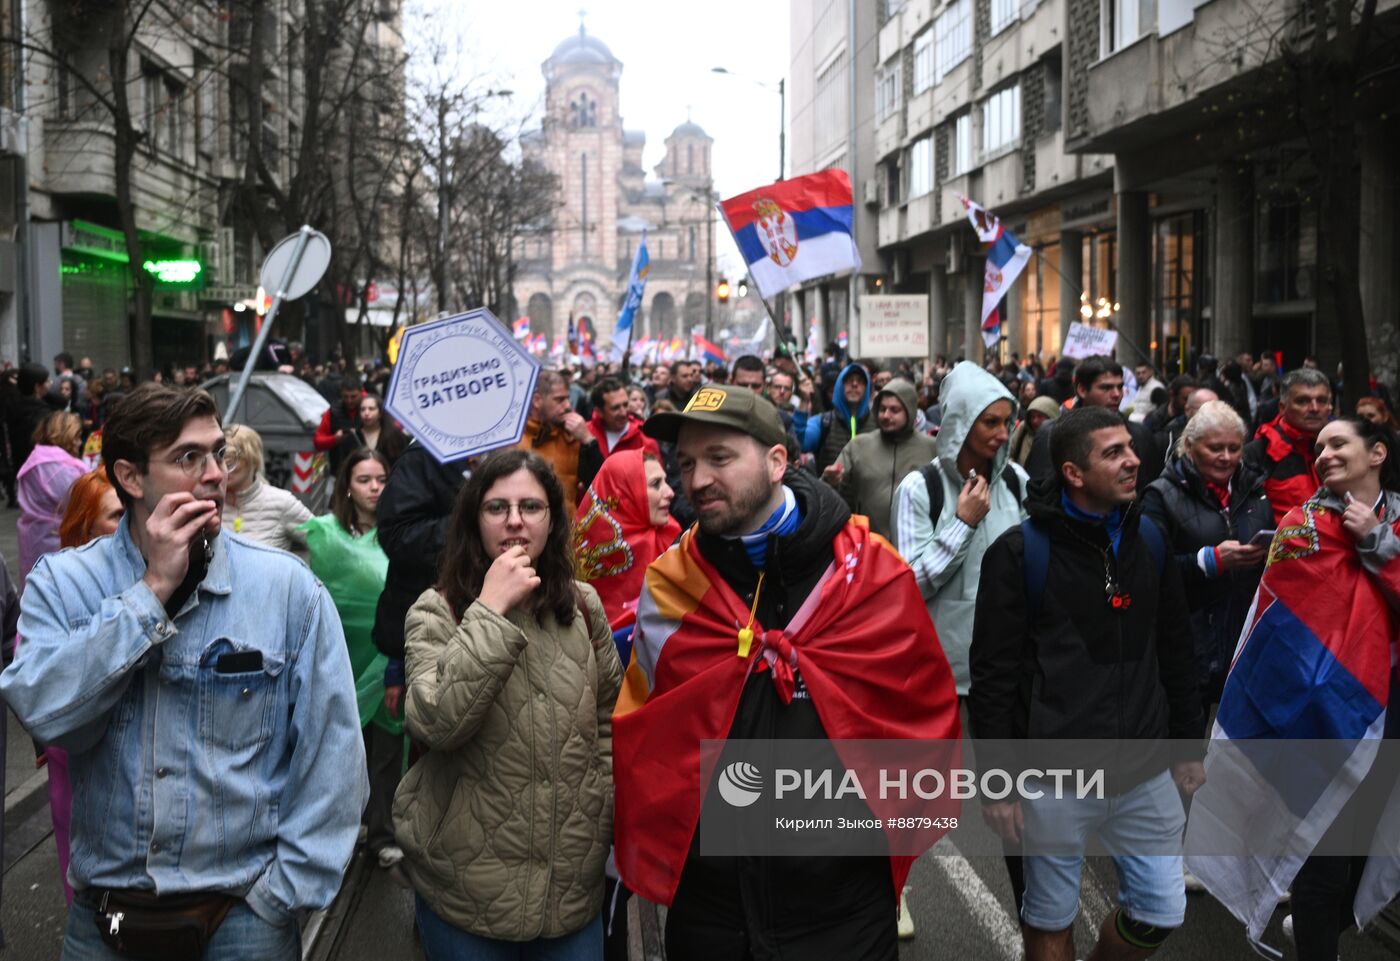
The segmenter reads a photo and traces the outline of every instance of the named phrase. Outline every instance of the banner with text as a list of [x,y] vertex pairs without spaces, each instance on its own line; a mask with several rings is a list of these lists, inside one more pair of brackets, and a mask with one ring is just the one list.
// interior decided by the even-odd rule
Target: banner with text
[[862,357],[885,358],[927,357],[929,350],[929,312],[927,295],[903,295],[883,296],[867,295],[860,298],[859,348]]
[[1072,322],[1064,342],[1062,354],[1065,358],[1080,359],[1091,356],[1112,356],[1118,337],[1118,332],[1110,329],[1090,327],[1077,322]]

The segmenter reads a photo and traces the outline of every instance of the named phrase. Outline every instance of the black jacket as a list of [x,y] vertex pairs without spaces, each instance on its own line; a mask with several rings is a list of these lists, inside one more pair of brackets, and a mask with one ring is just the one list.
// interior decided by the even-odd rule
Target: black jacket
[[440,554],[446,543],[450,516],[456,496],[465,482],[466,459],[440,464],[426,448],[416,443],[410,445],[394,466],[377,508],[379,543],[389,560],[385,586],[379,599],[372,636],[377,647],[390,659],[404,659],[404,620],[410,607],[436,580]]
[[1264,490],[1264,474],[1242,461],[1231,482],[1231,496],[1228,510],[1210,493],[1194,464],[1185,456],[1172,463],[1143,495],[1143,512],[1161,528],[1182,579],[1195,636],[1197,676],[1207,703],[1218,702],[1226,673],[1264,567],[1223,572],[1208,578],[1196,560],[1199,550],[1232,539],[1246,544],[1258,533],[1273,527],[1273,512]]
[[[1122,755],[1106,783],[1117,794],[1163,771],[1170,760],[1199,759],[1203,753],[1204,723],[1194,665],[1194,647],[1179,571],[1168,561],[1162,571],[1138,533],[1139,505],[1129,507],[1116,557],[1104,526],[1067,517],[1061,504],[1060,484],[1033,483],[1026,505],[1032,523],[1044,526],[1050,541],[1050,555],[1040,612],[1027,611],[1023,532],[1019,524],[1003,533],[984,554],[970,653],[969,720],[976,739],[1100,739],[1118,742],[1187,739],[1193,743],[1189,755],[1166,756],[1163,745],[1138,745],[1130,760]],[[1105,597],[1105,566],[1133,601],[1127,608],[1112,608]],[[1016,759],[979,748],[979,762],[1015,768]]]
[[[674,961],[718,961],[773,958],[896,959],[897,952],[893,919],[895,900],[888,857],[813,855],[805,857],[701,857],[697,830],[667,922],[667,956]],[[833,560],[831,541],[850,518],[849,510],[836,492],[806,472],[790,468],[785,479],[803,510],[803,524],[791,535],[771,541],[756,619],[769,629],[786,627]],[[728,739],[827,739],[811,699],[798,695],[784,706],[767,672],[756,672],[748,677]],[[748,604],[752,604],[758,577],[740,541],[700,533],[699,551]],[[869,808],[859,801],[852,817],[870,817]],[[712,784],[704,804],[720,803]],[[840,766],[833,749],[829,761],[834,768]]]
[[[1163,454],[1152,434],[1144,424],[1123,418],[1124,426],[1128,429],[1134,450],[1141,462],[1139,469],[1136,491],[1141,494],[1160,473],[1163,465]],[[1050,451],[1050,437],[1057,420],[1045,424],[1035,435],[1029,456],[1024,466],[1032,481],[1058,482],[1057,472],[1053,466]]]

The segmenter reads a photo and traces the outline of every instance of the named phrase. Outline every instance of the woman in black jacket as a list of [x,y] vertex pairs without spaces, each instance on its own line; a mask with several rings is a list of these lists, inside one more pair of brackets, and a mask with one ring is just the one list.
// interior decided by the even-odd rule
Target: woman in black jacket
[[1177,444],[1177,457],[1143,494],[1144,513],[1160,526],[1180,568],[1196,638],[1198,675],[1205,709],[1218,702],[1226,674],[1263,569],[1274,518],[1259,474],[1241,460],[1246,431],[1243,420],[1227,401],[1206,402],[1186,426]]

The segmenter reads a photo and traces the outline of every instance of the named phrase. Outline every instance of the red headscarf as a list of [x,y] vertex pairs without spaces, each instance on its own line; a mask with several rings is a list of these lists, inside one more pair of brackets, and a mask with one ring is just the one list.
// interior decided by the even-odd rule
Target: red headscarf
[[624,614],[633,609],[640,594],[646,568],[674,543],[680,532],[680,524],[670,517],[662,527],[651,524],[643,451],[616,452],[608,457],[583,498],[575,519],[574,544],[578,578],[588,582],[597,590],[610,622],[617,622]]

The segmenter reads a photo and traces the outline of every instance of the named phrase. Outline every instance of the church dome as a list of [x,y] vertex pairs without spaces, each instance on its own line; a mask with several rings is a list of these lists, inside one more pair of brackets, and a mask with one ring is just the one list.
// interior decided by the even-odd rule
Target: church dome
[[601,40],[586,34],[585,28],[581,24],[579,32],[560,43],[553,52],[549,60],[556,64],[590,64],[603,65],[619,63],[608,48]]
[[686,121],[673,130],[671,137],[696,137],[710,139],[702,127],[690,121]]

